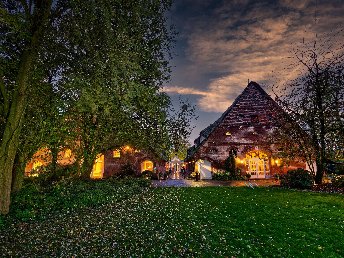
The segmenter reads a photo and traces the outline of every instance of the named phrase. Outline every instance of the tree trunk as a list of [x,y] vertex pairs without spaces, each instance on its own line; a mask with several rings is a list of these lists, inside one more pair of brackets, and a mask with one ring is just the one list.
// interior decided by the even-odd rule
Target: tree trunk
[[87,144],[85,144],[83,151],[83,161],[81,169],[81,177],[85,179],[91,178],[90,177],[90,175],[92,171],[94,159],[93,160],[93,155],[90,154],[90,152],[87,147]]
[[51,174],[55,174],[56,172],[57,167],[58,155],[59,148],[55,146],[50,146],[51,153],[52,155],[51,170]]
[[12,183],[12,193],[18,192],[22,187],[24,178],[25,170],[25,159],[23,155],[19,152],[17,152],[17,154],[15,158],[15,161],[13,169],[12,178],[13,178]]
[[48,20],[51,6],[51,0],[49,1],[40,2],[42,9],[38,10],[36,14],[33,17],[32,25],[33,24],[31,41],[25,49],[22,55],[16,82],[17,88],[13,95],[12,102],[10,106],[9,115],[6,121],[6,123],[0,146],[0,214],[6,214],[9,212],[11,188],[12,184],[12,173],[14,161],[19,143],[20,133],[25,113],[26,103],[28,99],[28,94],[27,90],[29,83],[32,68],[37,55],[37,51],[40,43],[41,42],[45,24]]
[[84,157],[82,165],[82,168],[81,177],[85,179],[89,179],[92,171],[93,165],[93,160],[89,158],[89,155],[88,157]]
[[23,122],[25,112],[27,97],[27,87],[29,79],[29,71],[33,61],[33,54],[30,48],[24,52],[18,76],[17,85],[18,88],[13,97],[9,116],[7,120],[0,147],[0,210],[0,214],[6,214],[9,212],[10,196],[12,181],[12,173],[13,165],[19,143],[20,132]]
[[322,160],[320,159],[316,161],[317,166],[317,170],[315,178],[315,183],[317,184],[321,184],[322,182],[322,180],[324,172],[324,164]]

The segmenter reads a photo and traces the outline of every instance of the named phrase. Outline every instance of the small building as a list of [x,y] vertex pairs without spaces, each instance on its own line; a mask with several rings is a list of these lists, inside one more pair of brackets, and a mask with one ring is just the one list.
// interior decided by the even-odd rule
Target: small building
[[[122,147],[105,151],[97,156],[94,162],[90,177],[96,179],[105,178],[118,175],[124,170],[131,170],[138,175],[144,171],[163,172],[159,170],[165,170],[165,161],[150,152],[142,150],[139,150],[129,146],[124,146]],[[50,150],[47,148],[42,148],[35,153],[30,161],[26,164],[25,173],[28,176],[36,175],[40,168],[49,165],[52,161],[52,156]],[[60,166],[68,166],[74,164],[77,160],[70,149],[66,148],[58,153],[57,164]]]
[[190,170],[200,172],[201,178],[208,179],[210,176],[209,170],[213,174],[223,170],[223,164],[232,152],[236,154],[236,167],[239,168],[242,174],[249,174],[252,179],[269,178],[276,174],[285,173],[287,170],[297,168],[306,168],[306,163],[299,159],[291,160],[285,160],[282,155],[278,142],[274,141],[273,137],[275,130],[280,128],[281,124],[281,114],[287,115],[268,94],[255,82],[250,82],[243,92],[238,96],[230,107],[223,113],[221,117],[212,124],[200,132],[199,137],[194,141],[194,145],[188,150],[187,163]]

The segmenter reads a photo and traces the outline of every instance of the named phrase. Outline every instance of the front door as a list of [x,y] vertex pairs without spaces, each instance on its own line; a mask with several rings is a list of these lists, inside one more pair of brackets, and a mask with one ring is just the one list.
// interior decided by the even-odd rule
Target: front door
[[104,168],[104,155],[100,154],[99,154],[96,159],[93,166],[92,172],[90,177],[94,179],[99,179],[103,178]]
[[253,158],[249,158],[248,161],[248,169],[247,173],[250,174],[252,179],[257,178],[264,178],[269,177],[269,165],[267,160],[257,158],[257,157]]

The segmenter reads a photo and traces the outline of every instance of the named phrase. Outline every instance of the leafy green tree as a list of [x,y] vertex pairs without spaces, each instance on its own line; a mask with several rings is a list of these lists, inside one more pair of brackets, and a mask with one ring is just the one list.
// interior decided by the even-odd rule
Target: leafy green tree
[[29,98],[30,81],[33,74],[33,68],[38,58],[38,54],[47,26],[51,12],[52,1],[32,1],[28,2],[22,1],[20,3],[16,1],[2,1],[0,8],[1,18],[0,22],[1,40],[2,46],[0,55],[1,59],[2,71],[0,84],[2,93],[2,116],[0,154],[0,213],[4,214],[8,213],[10,201],[10,194],[12,179],[12,172],[14,161],[19,143],[21,130],[24,122],[25,112]]
[[[0,77],[1,99],[1,114],[0,179],[0,214],[6,214],[9,209],[13,166],[20,142],[20,137],[25,121],[28,103],[36,97],[46,98],[39,94],[38,88],[47,81],[51,87],[50,93],[60,95],[63,101],[58,109],[58,113],[53,115],[56,110],[50,114],[51,118],[57,115],[70,122],[71,127],[77,121],[79,126],[73,127],[68,131],[82,133],[76,130],[92,124],[94,133],[101,131],[107,136],[99,137],[100,140],[109,139],[110,128],[117,131],[116,135],[120,138],[118,142],[122,142],[125,137],[119,137],[137,131],[137,121],[129,121],[136,113],[130,113],[135,109],[140,110],[137,104],[132,107],[134,96],[147,97],[146,91],[154,95],[152,107],[159,111],[161,103],[156,101],[161,95],[159,89],[162,82],[168,78],[168,56],[172,37],[166,26],[164,12],[170,7],[170,1],[151,1],[145,0],[137,1],[109,0],[80,2],[63,0],[53,1],[44,0],[24,1],[5,0],[1,2],[0,11],[1,52],[0,57],[2,67]],[[96,146],[88,145],[88,139],[94,139],[98,135],[88,132],[80,139],[84,145],[94,153],[98,151]],[[46,135],[51,146],[57,147],[59,143],[53,139],[59,133],[55,129]],[[99,102],[99,97],[104,96],[103,100],[94,107],[90,97],[94,89],[100,94],[94,98]],[[114,96],[110,105],[103,104],[112,93]],[[48,69],[38,69],[45,65]],[[37,111],[33,106],[31,113]],[[148,108],[145,114],[150,114]],[[137,113],[142,121],[141,114]],[[130,130],[120,131],[124,128]]]

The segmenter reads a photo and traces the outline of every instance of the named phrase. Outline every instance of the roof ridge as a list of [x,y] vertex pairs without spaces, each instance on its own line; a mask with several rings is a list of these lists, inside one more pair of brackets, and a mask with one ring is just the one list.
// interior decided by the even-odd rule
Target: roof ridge
[[200,132],[199,136],[197,137],[195,141],[202,136],[204,137],[203,141],[199,143],[196,147],[201,146],[204,141],[209,138],[209,137],[213,131],[224,119],[227,115],[233,108],[235,106],[242,96],[246,94],[250,87],[255,87],[261,94],[274,102],[275,102],[271,97],[258,83],[254,81],[250,81],[243,91],[237,96],[233,102],[222,114],[215,122],[211,124]]

